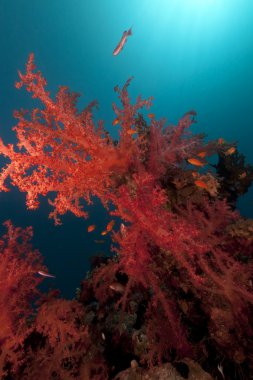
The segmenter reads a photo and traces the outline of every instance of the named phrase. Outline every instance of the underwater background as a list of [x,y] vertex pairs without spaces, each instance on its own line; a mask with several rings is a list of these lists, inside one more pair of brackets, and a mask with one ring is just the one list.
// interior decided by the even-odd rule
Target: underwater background
[[[223,138],[228,142],[238,141],[238,150],[246,156],[247,163],[253,164],[252,136],[253,118],[253,2],[249,0],[145,0],[120,2],[116,0],[97,1],[71,0],[12,0],[0,0],[0,132],[5,143],[16,143],[15,133],[10,129],[16,124],[12,111],[22,109],[31,109],[36,103],[25,90],[19,91],[13,86],[18,79],[18,70],[23,72],[29,53],[34,52],[36,65],[47,80],[50,94],[55,96],[59,85],[64,85],[81,94],[78,105],[81,111],[91,100],[98,99],[99,107],[95,114],[96,120],[104,119],[105,127],[116,140],[118,127],[112,126],[115,115],[112,109],[112,102],[118,98],[113,89],[117,85],[122,86],[130,76],[134,77],[129,90],[132,98],[136,98],[140,93],[144,98],[154,96],[152,111],[158,119],[165,117],[169,123],[177,123],[184,113],[191,109],[196,110],[198,123],[192,126],[193,131],[207,134],[209,139]],[[24,194],[13,188],[9,193],[0,192],[0,232],[6,231],[1,224],[9,218],[17,226],[33,226],[34,232],[33,244],[45,257],[45,264],[56,279],[48,281],[48,287],[58,287],[65,298],[73,298],[76,290],[90,265],[89,257],[100,252],[109,253],[110,237],[106,236],[103,244],[98,244],[93,240],[101,240],[100,232],[111,219],[96,199],[88,220],[79,219],[69,214],[62,217],[63,225],[55,227],[53,221],[48,219],[50,208],[46,199],[42,199],[39,209],[35,211],[26,210]],[[253,188],[239,202],[238,206],[243,216],[253,217]],[[133,32],[121,53],[115,57],[112,53],[123,32],[131,27]],[[94,223],[98,231],[88,235],[87,226]]]

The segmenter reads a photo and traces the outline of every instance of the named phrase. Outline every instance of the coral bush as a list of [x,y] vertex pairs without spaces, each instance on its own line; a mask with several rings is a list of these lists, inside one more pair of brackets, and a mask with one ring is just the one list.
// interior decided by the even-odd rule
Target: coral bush
[[[48,360],[55,360],[61,365],[54,370],[60,378],[78,378],[87,353],[92,348],[92,337],[97,339],[98,331],[101,348],[92,355],[92,360],[98,360],[101,372],[92,376],[105,376],[107,365],[113,374],[126,353],[144,365],[150,366],[167,361],[176,361],[185,356],[201,357],[204,364],[214,357],[221,361],[243,366],[244,371],[250,371],[253,351],[249,337],[253,334],[252,311],[253,298],[252,285],[253,242],[250,234],[234,233],[242,225],[240,216],[227,201],[226,178],[220,177],[221,165],[208,165],[207,158],[217,153],[226,163],[237,148],[219,140],[205,143],[202,134],[193,135],[190,126],[196,122],[195,111],[188,111],[176,126],[166,125],[165,120],[156,121],[153,117],[147,122],[139,109],[151,107],[151,99],[144,100],[139,97],[133,105],[128,94],[129,79],[122,90],[116,87],[120,103],[113,106],[120,129],[120,140],[116,143],[111,140],[102,123],[96,127],[92,119],[92,109],[97,103],[91,103],[84,111],[78,112],[76,104],[78,95],[69,92],[68,88],[61,87],[54,101],[45,89],[46,82],[41,73],[35,70],[34,59],[32,54],[28,60],[26,73],[21,75],[16,88],[24,87],[42,102],[42,109],[15,112],[18,122],[14,129],[18,139],[18,146],[6,145],[0,139],[0,153],[10,160],[2,171],[0,178],[1,190],[7,191],[7,180],[27,194],[27,206],[32,209],[39,207],[39,196],[56,195],[49,201],[53,208],[50,217],[54,218],[56,224],[60,223],[60,216],[69,211],[79,217],[89,217],[83,208],[84,202],[92,203],[92,197],[97,196],[112,215],[121,219],[121,227],[112,234],[114,255],[97,267],[83,283],[79,301],[49,301],[39,308],[33,328],[41,338],[47,336],[42,349]],[[237,186],[241,194],[247,190],[252,180],[252,168],[248,165],[244,171],[244,160],[240,159],[240,167],[238,181],[247,182],[247,186]],[[39,352],[24,369],[23,373],[30,367],[36,370],[41,357]],[[68,377],[64,377],[63,361],[68,360]],[[111,358],[116,353],[122,352],[117,364]],[[60,323],[62,307],[64,324]],[[45,321],[45,314],[50,315],[49,321]],[[88,322],[87,315],[92,315]]]
[[42,262],[42,257],[37,250],[32,250],[30,242],[32,231],[30,227],[23,230],[14,227],[9,220],[6,224],[7,232],[0,240],[0,252],[1,294],[0,298],[1,308],[0,321],[1,325],[0,334],[0,376],[2,380],[17,379],[51,379],[55,378],[64,380],[77,378],[98,379],[106,378],[106,365],[95,345],[92,349],[87,325],[85,323],[85,309],[82,304],[76,301],[68,301],[57,297],[57,292],[52,292],[45,296],[37,289],[43,278],[38,275],[38,271],[47,271]]
[[65,380],[79,378],[102,378],[102,374],[106,379],[106,368],[101,360],[94,364],[96,351],[92,348],[88,328],[84,323],[85,317],[85,309],[81,304],[76,301],[69,301],[57,298],[52,298],[44,302],[39,309],[34,322],[33,330],[27,339],[25,347],[26,357],[26,363],[20,374],[20,378],[25,379],[51,379],[55,378]]
[[0,307],[1,311],[0,316],[0,372],[1,378],[10,372],[15,372],[17,368],[21,365],[24,359],[24,353],[23,349],[24,341],[30,330],[30,321],[33,316],[34,312],[32,305],[39,295],[38,286],[42,279],[35,273],[46,268],[42,264],[42,258],[38,251],[33,251],[30,242],[32,234],[32,229],[28,228],[24,230],[14,227],[9,220],[5,224],[7,228],[7,232],[0,240]]

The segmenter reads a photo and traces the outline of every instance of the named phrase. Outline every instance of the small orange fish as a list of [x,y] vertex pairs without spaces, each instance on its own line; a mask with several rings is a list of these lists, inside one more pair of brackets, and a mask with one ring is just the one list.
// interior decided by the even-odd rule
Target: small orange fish
[[121,284],[118,282],[114,282],[110,284],[109,287],[111,289],[115,291],[116,292],[123,294],[125,290],[125,286]]
[[138,132],[136,130],[128,129],[127,132],[127,134],[132,135]]
[[148,117],[152,119],[153,118],[155,118],[155,114],[154,113],[150,113],[149,112]]
[[112,123],[113,126],[117,125],[119,123],[119,119],[117,118],[116,117]]
[[203,162],[195,158],[190,158],[186,160],[191,164],[195,166],[197,166],[201,167],[206,165],[206,162]]
[[109,232],[105,230],[101,232],[101,235],[104,236]]
[[89,226],[88,225],[87,231],[90,232],[94,231],[96,227],[96,225],[94,224]]
[[195,179],[196,178],[199,176],[199,173],[195,171],[193,173],[192,171],[192,175]]
[[106,227],[106,231],[109,232],[111,231],[115,223],[115,221],[113,220],[109,222]]
[[196,155],[201,158],[202,158],[206,157],[207,153],[206,151],[201,151],[203,152],[200,152]]
[[232,155],[234,152],[235,154],[236,148],[234,147],[232,147],[228,149],[225,153],[225,155]]
[[244,172],[238,176],[240,177],[238,178],[242,179],[246,178],[247,174],[248,173]]
[[201,180],[198,180],[194,181],[195,185],[206,190],[208,190],[208,185],[204,182]]
[[224,139],[223,138],[219,138],[218,140],[218,144],[221,145],[224,143]]

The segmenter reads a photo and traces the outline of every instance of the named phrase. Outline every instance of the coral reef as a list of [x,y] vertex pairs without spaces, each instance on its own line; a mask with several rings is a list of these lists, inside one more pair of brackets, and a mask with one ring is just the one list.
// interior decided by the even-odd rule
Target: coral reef
[[[100,121],[97,128],[92,118],[93,101],[79,114],[76,104],[78,95],[61,86],[54,101],[46,90],[46,81],[40,72],[35,70],[34,57],[30,54],[25,74],[19,73],[20,81],[16,84],[17,88],[24,87],[43,104],[41,109],[15,112],[18,122],[14,128],[18,141],[17,146],[7,145],[0,139],[0,153],[9,160],[0,175],[0,190],[7,191],[9,182],[27,195],[27,208],[34,209],[39,207],[39,196],[54,196],[49,202],[53,209],[49,216],[59,225],[61,215],[69,211],[78,217],[89,217],[84,208],[85,202],[91,204],[94,197],[98,197],[111,215],[121,221],[111,233],[113,244],[107,258],[93,259],[93,267],[82,283],[76,300],[67,301],[54,294],[43,296],[35,290],[40,281],[36,273],[43,268],[41,261],[32,260],[30,256],[31,248],[13,236],[13,231],[20,231],[8,223],[10,233],[1,241],[2,307],[7,313],[3,315],[0,359],[0,372],[3,380],[14,379],[111,379],[131,365],[141,371],[157,366],[162,369],[164,364],[169,362],[178,370],[188,371],[198,363],[213,376],[226,375],[226,379],[237,379],[243,372],[248,379],[252,371],[253,346],[250,338],[253,334],[253,255],[252,222],[242,219],[235,207],[236,198],[247,191],[253,179],[253,169],[237,151],[234,144],[224,143],[219,140],[206,143],[203,135],[191,133],[191,125],[196,122],[196,111],[188,111],[175,126],[166,124],[165,120],[146,119],[139,109],[151,107],[151,99],[144,100],[139,96],[133,105],[128,92],[130,78],[122,89],[115,87],[120,103],[112,105],[120,128],[119,142],[112,140]],[[16,287],[16,270],[19,276],[26,274],[21,287]],[[208,158],[216,154],[219,158],[217,165],[208,165]],[[13,270],[5,271],[5,261],[13,263]],[[29,304],[35,296],[37,305]],[[20,232],[22,239],[26,232]]]

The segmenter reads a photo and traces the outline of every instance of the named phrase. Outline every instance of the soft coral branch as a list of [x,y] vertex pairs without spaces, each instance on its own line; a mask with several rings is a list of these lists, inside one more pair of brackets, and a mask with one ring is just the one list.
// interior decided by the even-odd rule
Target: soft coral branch
[[152,98],[146,99],[148,100],[143,99],[139,96],[137,99],[135,104],[132,104],[128,93],[128,88],[131,82],[132,78],[129,78],[123,87],[122,90],[117,86],[113,89],[118,93],[118,97],[123,107],[122,108],[118,107],[114,102],[113,105],[113,109],[116,114],[117,115],[122,128],[120,143],[124,144],[126,139],[127,143],[131,138],[127,132],[131,127],[135,125],[137,114],[138,110],[144,107],[149,109],[151,105]]
[[23,361],[23,353],[21,347],[23,347],[24,339],[27,335],[29,331],[29,319],[33,314],[33,309],[32,304],[40,295],[38,287],[42,280],[36,273],[40,270],[47,270],[42,263],[42,258],[38,251],[32,251],[30,241],[32,234],[32,229],[29,227],[23,230],[20,228],[15,228],[9,221],[4,223],[7,228],[7,232],[0,240],[0,309],[1,307],[0,320],[1,329],[0,334],[0,374],[7,363],[11,363],[14,368]]
[[38,198],[39,194],[46,195],[51,192],[57,192],[57,196],[53,203],[55,210],[51,215],[58,221],[57,214],[61,215],[70,209],[76,216],[88,216],[81,208],[80,198],[90,202],[92,196],[99,196],[101,200],[105,202],[105,195],[113,185],[112,174],[124,174],[129,166],[134,143],[131,139],[120,149],[109,140],[104,137],[101,128],[96,129],[91,116],[92,109],[96,103],[92,103],[79,114],[76,107],[77,94],[71,94],[66,87],[61,87],[54,102],[50,97],[49,92],[45,91],[46,82],[40,72],[34,72],[35,67],[33,55],[30,55],[27,66],[27,72],[20,75],[21,81],[17,84],[18,88],[25,86],[29,92],[32,92],[33,96],[41,101],[44,106],[44,110],[35,109],[31,114],[30,120],[25,117],[27,113],[23,111],[14,113],[19,121],[14,129],[17,135],[19,151],[15,151],[13,146],[5,146],[1,140],[0,152],[12,161],[1,174],[2,189],[6,190],[4,183],[9,175],[13,185],[17,186],[22,191],[27,193],[27,207],[32,208],[38,207]]

